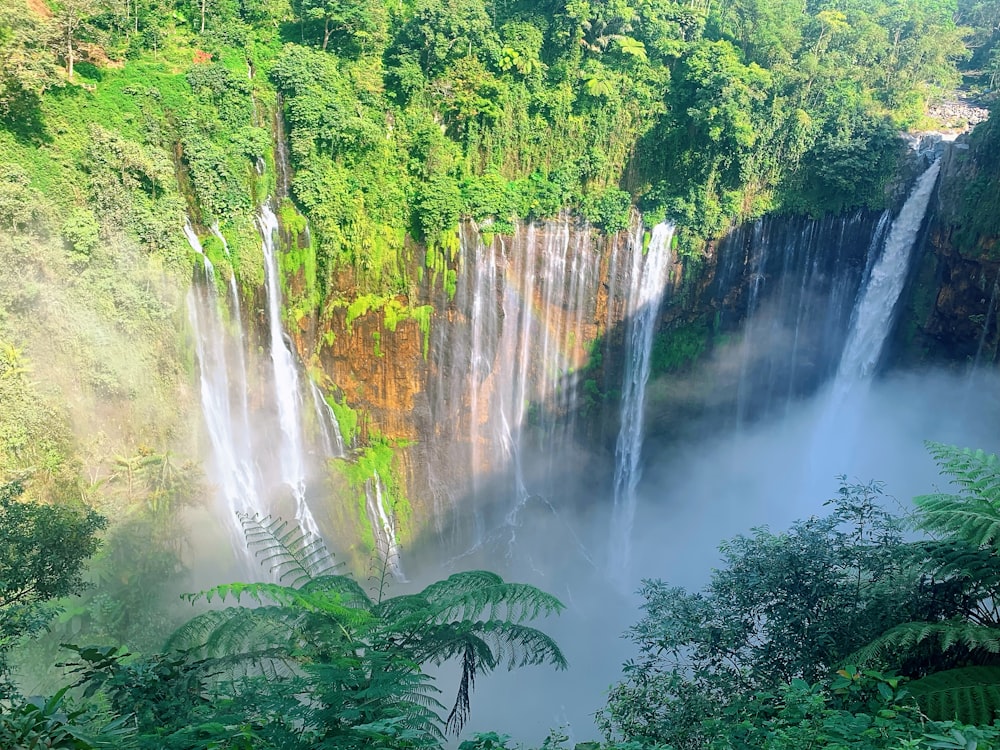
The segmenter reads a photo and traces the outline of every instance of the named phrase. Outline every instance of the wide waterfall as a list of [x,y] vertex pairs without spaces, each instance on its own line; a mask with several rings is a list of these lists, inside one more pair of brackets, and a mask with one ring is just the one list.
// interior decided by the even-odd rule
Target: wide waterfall
[[460,547],[515,540],[524,507],[536,501],[550,509],[553,476],[572,431],[579,371],[588,360],[587,341],[594,337],[602,256],[593,241],[590,228],[565,216],[555,221],[520,226],[512,238],[497,237],[487,246],[472,223],[462,226],[460,264],[454,298],[435,322],[430,349],[429,420],[434,429],[427,451],[437,530]]
[[889,226],[889,212],[875,213],[862,211],[843,217],[817,219],[768,217],[734,230],[721,242],[711,292],[714,306],[719,310],[716,331],[730,340],[710,365],[712,392],[704,395],[704,409],[733,415],[738,429],[764,417],[784,415],[797,401],[811,394],[835,374],[846,339],[854,304],[867,270],[882,244]]
[[[293,514],[302,530],[317,536],[321,530],[307,502],[311,479],[321,473],[325,460],[344,456],[345,451],[338,425],[317,386],[306,378],[300,378],[296,361],[286,341],[280,319],[280,296],[275,248],[278,225],[273,211],[265,205],[259,218],[266,281],[264,290],[270,347],[269,368],[256,361],[256,352],[244,332],[240,300],[233,274],[228,278],[228,299],[219,296],[215,271],[190,223],[184,229],[191,247],[201,255],[205,277],[191,286],[188,306],[200,374],[201,403],[213,456],[208,478],[217,486],[225,520],[233,533],[233,545],[248,574],[254,575],[237,515]],[[302,387],[309,387],[312,413],[309,430],[304,422]],[[218,227],[211,228],[228,258],[228,247]],[[251,394],[257,394],[251,408]]]
[[670,250],[674,226],[663,222],[653,228],[647,250],[643,246],[641,222],[633,235],[629,250],[631,254],[630,287],[627,305],[624,378],[621,400],[621,424],[616,446],[616,460],[614,478],[614,501],[609,544],[609,573],[623,579],[631,558],[631,538],[637,500],[636,491],[641,475],[640,462],[643,438],[645,391],[650,372],[650,358],[654,336],[667,284],[671,258]]

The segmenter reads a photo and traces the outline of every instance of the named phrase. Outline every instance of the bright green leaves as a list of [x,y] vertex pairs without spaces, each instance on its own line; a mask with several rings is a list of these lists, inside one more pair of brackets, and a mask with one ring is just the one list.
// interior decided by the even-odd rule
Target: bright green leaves
[[[304,732],[316,742],[341,735],[358,739],[377,724],[401,731],[422,731],[430,739],[441,738],[442,723],[432,681],[422,672],[422,665],[459,660],[461,673],[457,698],[444,727],[460,729],[470,710],[470,691],[476,677],[499,666],[516,667],[547,664],[563,669],[567,662],[554,640],[524,622],[557,613],[564,607],[557,599],[531,586],[504,582],[498,575],[483,571],[460,572],[414,593],[384,599],[381,591],[373,599],[351,577],[313,573],[326,563],[319,542],[281,524],[250,522],[257,554],[265,561],[272,561],[278,574],[292,575],[296,585],[261,583],[221,585],[193,597],[249,597],[261,606],[209,611],[192,619],[174,634],[170,646],[203,648],[205,656],[233,665],[243,663],[240,673],[249,676],[261,660],[285,665],[258,687],[265,697],[290,687],[310,697],[300,708]],[[218,684],[224,694],[238,685]]]
[[771,694],[792,679],[801,688],[824,678],[853,650],[883,629],[883,624],[906,621],[918,586],[906,569],[900,527],[879,505],[880,485],[846,485],[832,502],[832,515],[798,522],[788,531],[779,535],[760,528],[721,544],[723,563],[702,593],[691,593],[656,580],[644,582],[644,616],[627,634],[639,648],[640,656],[624,668],[624,679],[612,689],[600,723],[608,735],[686,747],[706,747],[713,731],[757,699],[752,697],[759,691]]
[[65,505],[41,505],[20,499],[23,489],[19,483],[0,484],[0,678],[3,682],[0,690],[7,691],[5,653],[24,636],[35,634],[44,628],[53,611],[44,608],[45,602],[79,592],[86,587],[83,576],[85,562],[97,551],[99,544],[96,534],[107,525],[106,520],[91,509]]

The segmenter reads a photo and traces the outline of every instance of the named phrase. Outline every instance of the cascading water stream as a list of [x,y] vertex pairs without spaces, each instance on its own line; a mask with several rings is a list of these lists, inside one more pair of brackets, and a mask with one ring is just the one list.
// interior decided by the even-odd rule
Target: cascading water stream
[[[234,343],[224,327],[219,311],[220,303],[216,290],[214,268],[203,252],[200,242],[192,227],[188,223],[184,230],[191,247],[202,256],[206,279],[205,283],[193,285],[188,294],[187,307],[194,334],[199,373],[201,403],[214,459],[214,476],[226,510],[226,520],[232,534],[234,546],[248,572],[253,570],[253,561],[244,544],[242,529],[237,520],[239,514],[265,514],[253,453],[250,443],[245,410],[247,386],[241,334]],[[234,393],[242,396],[240,413],[234,417],[231,400]],[[229,366],[235,358],[236,367]]]
[[260,208],[258,220],[263,246],[268,318],[270,333],[270,347],[275,393],[282,438],[279,450],[282,479],[292,491],[296,518],[303,531],[319,536],[319,528],[306,502],[306,468],[304,458],[301,412],[301,394],[298,375],[292,354],[284,339],[280,315],[280,290],[274,240],[279,230],[278,220],[270,206],[265,203]]
[[891,329],[895,308],[909,269],[911,252],[925,215],[941,166],[939,158],[920,176],[893,224],[880,257],[873,267],[867,284],[853,314],[851,330],[840,361],[834,387],[834,399],[843,398],[845,389],[850,389],[853,384],[870,380],[880,357],[886,339]]
[[317,385],[310,379],[309,384],[320,435],[324,456],[331,458],[344,458],[346,454],[345,446],[336,416]]
[[829,393],[818,417],[802,480],[804,496],[816,496],[827,477],[818,476],[818,467],[824,465],[851,465],[854,440],[865,412],[864,400],[892,326],[897,303],[909,271],[912,250],[925,216],[942,162],[938,158],[919,177],[888,232],[881,253],[873,263],[869,260],[870,274],[858,297],[852,314],[850,328]]
[[616,463],[614,481],[614,499],[609,546],[609,573],[624,584],[631,556],[631,538],[637,500],[636,492],[641,475],[640,459],[642,451],[645,393],[650,371],[650,358],[655,330],[667,285],[671,257],[670,250],[674,229],[672,224],[662,223],[653,228],[647,252],[643,252],[642,226],[640,222],[631,243],[632,258],[625,351],[625,370],[622,392],[621,425],[616,447]]
[[386,567],[387,572],[397,581],[406,581],[401,562],[400,548],[398,542],[394,515],[391,508],[386,507],[383,481],[377,471],[365,484],[366,509],[371,523],[376,548]]

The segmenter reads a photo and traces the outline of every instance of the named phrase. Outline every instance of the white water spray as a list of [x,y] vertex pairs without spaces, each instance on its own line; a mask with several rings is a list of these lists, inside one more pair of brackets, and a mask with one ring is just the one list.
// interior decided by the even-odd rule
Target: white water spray
[[[247,383],[242,348],[242,329],[235,343],[224,328],[219,309],[220,303],[214,281],[214,268],[202,249],[199,239],[190,224],[186,224],[184,232],[192,248],[202,256],[207,283],[191,286],[186,305],[194,334],[199,373],[201,403],[213,455],[214,469],[212,475],[217,484],[225,510],[226,521],[232,535],[234,548],[248,570],[252,570],[253,561],[245,546],[242,528],[237,520],[239,514],[267,514],[259,489],[259,480],[249,438],[246,404]],[[233,394],[239,394],[241,406],[234,415],[231,400]]]
[[274,240],[279,228],[277,217],[267,203],[261,206],[258,219],[262,240],[265,265],[265,282],[275,394],[282,437],[279,448],[282,479],[292,491],[296,518],[302,530],[318,536],[319,528],[306,502],[306,469],[304,459],[301,414],[301,397],[298,375],[292,354],[284,339],[280,315],[280,289]]
[[625,351],[625,372],[622,392],[621,425],[616,447],[616,464],[614,482],[614,501],[609,548],[609,572],[623,583],[627,574],[631,556],[631,538],[637,500],[636,491],[641,475],[640,464],[643,434],[645,391],[649,376],[653,338],[667,283],[670,264],[670,249],[674,228],[672,224],[662,223],[653,228],[648,250],[644,253],[641,222],[631,242],[632,260]]
[[851,383],[870,379],[878,362],[886,339],[890,331],[896,304],[903,287],[909,267],[911,252],[924,217],[941,165],[937,159],[919,178],[892,226],[881,256],[872,269],[870,278],[853,315],[851,331],[841,359],[836,378],[837,387],[849,387]]

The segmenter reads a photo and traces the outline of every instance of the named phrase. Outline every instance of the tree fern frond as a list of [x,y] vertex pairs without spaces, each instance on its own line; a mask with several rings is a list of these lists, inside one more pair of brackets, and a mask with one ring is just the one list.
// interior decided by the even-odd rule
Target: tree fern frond
[[975,666],[941,671],[907,684],[909,691],[916,699],[922,711],[933,719],[943,721],[956,720],[969,724],[984,726],[991,724],[1000,710],[1000,666]]
[[166,644],[166,650],[183,650],[198,649],[208,656],[242,653],[255,650],[287,645],[288,641],[290,620],[298,619],[301,615],[291,610],[280,607],[265,607],[253,609],[244,607],[231,607],[220,610],[213,610],[197,615],[172,633]]
[[299,590],[305,594],[335,594],[339,596],[339,601],[343,606],[361,610],[369,611],[373,610],[373,604],[368,594],[360,584],[349,576],[337,575],[322,575],[314,578],[303,585]]
[[445,731],[453,733],[457,735],[461,730],[471,714],[471,693],[474,688],[478,665],[477,658],[477,651],[470,642],[469,647],[462,653],[462,671],[460,683],[455,702],[445,722]]
[[507,583],[494,574],[484,579],[482,570],[468,573],[458,573],[439,583],[444,585],[433,584],[420,593],[432,606],[431,616],[434,622],[443,622],[451,620],[470,620],[482,617],[489,619],[502,619],[512,622],[522,622],[542,616],[561,612],[565,606],[555,597],[527,584]]
[[956,446],[933,442],[927,442],[927,448],[937,463],[941,472],[951,477],[952,482],[962,487],[968,492],[978,495],[992,502],[1000,502],[1000,459],[994,454],[987,453],[980,449],[960,448]]
[[889,648],[911,649],[926,641],[934,641],[942,652],[956,645],[962,645],[973,650],[982,650],[991,653],[1000,653],[1000,630],[963,621],[949,621],[945,622],[914,622],[902,624],[891,629],[871,643],[847,657],[845,663],[865,665],[880,657]]
[[266,607],[257,609],[235,608],[227,610],[232,615],[211,632],[203,647],[206,654],[217,657],[229,654],[244,654],[266,650],[279,649],[287,653],[291,652],[293,647],[292,635],[295,631],[297,623],[302,619],[302,614],[286,608],[276,607]]
[[297,588],[315,577],[332,574],[337,567],[331,554],[322,539],[302,530],[296,525],[270,516],[260,517],[256,515],[241,514],[240,519],[247,540],[247,544],[261,564],[277,574],[278,580]]
[[949,579],[967,580],[972,588],[979,591],[989,591],[1000,588],[1000,555],[990,548],[974,547],[962,540],[947,539],[943,540],[927,540],[911,543],[902,550],[911,561],[919,564],[925,574],[940,580]]
[[503,579],[498,575],[489,571],[474,570],[454,574],[445,579],[432,583],[423,589],[419,594],[431,602],[436,602],[449,599],[455,596],[477,588],[484,588],[504,583]]
[[1000,539],[1000,505],[996,505],[980,497],[964,495],[931,494],[915,497],[914,501],[918,508],[916,520],[919,527],[929,532],[942,534],[959,539],[974,547],[993,545]]
[[558,669],[565,669],[569,666],[566,658],[554,640],[542,631],[519,624],[499,621],[477,623],[473,631],[491,646],[497,665],[504,664],[508,670],[526,666],[550,664]]

